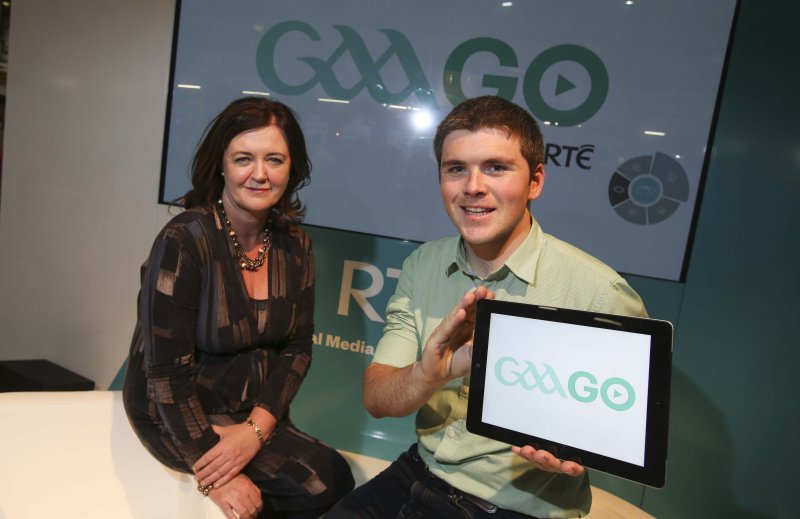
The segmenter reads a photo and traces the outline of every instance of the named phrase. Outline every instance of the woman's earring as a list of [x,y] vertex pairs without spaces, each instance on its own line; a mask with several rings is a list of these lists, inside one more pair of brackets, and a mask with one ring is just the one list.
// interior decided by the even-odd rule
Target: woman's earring
[[225,170],[221,171],[220,175],[224,177],[225,173],[224,171]]

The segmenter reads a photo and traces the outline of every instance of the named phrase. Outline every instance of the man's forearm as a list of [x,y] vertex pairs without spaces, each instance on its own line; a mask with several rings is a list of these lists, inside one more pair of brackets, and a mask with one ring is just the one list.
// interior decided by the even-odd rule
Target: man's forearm
[[399,417],[409,415],[422,407],[438,388],[422,379],[419,362],[400,368],[388,365],[375,363],[370,365],[365,372],[363,383],[363,402],[366,409],[372,416],[379,418],[388,416]]

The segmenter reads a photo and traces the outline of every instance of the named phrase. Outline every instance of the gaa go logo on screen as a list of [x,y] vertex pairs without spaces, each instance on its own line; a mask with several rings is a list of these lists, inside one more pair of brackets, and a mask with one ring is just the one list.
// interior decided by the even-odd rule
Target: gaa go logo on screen
[[595,375],[587,371],[574,371],[567,380],[567,392],[553,367],[547,364],[542,364],[542,369],[530,361],[520,361],[509,356],[500,358],[495,364],[494,371],[495,377],[499,383],[505,386],[518,386],[527,391],[538,391],[545,395],[557,394],[562,398],[568,398],[567,393],[577,402],[588,404],[594,403],[599,395],[601,401],[611,410],[620,412],[629,410],[634,404],[636,399],[635,391],[631,383],[621,377],[611,377],[601,382]]
[[[339,36],[336,41],[325,42],[315,28],[303,21],[284,21],[273,26],[263,35],[256,52],[256,64],[259,75],[266,86],[276,93],[284,95],[300,95],[319,85],[331,98],[349,101],[365,89],[376,102],[384,104],[399,104],[413,94],[424,105],[437,106],[429,80],[411,43],[405,35],[394,29],[380,29],[389,42],[382,52],[372,52],[355,29],[344,25],[333,25]],[[511,100],[520,86],[526,105],[539,119],[563,126],[575,126],[593,117],[606,101],[609,85],[608,72],[602,60],[591,50],[577,44],[561,44],[546,49],[533,58],[527,66],[521,65],[514,49],[502,40],[488,37],[480,37],[467,40],[453,48],[443,65],[442,73],[443,91],[449,102],[456,105],[467,98],[463,89],[463,70],[468,61],[477,54],[490,54],[500,67],[525,71],[521,78],[510,74],[483,74],[480,86],[494,90],[494,95]],[[289,45],[285,43],[278,52],[278,46],[285,40],[303,38],[311,42],[321,42],[328,50],[321,55],[297,56],[295,60],[304,64],[303,80],[278,68],[275,56],[284,56]],[[398,63],[407,81],[405,85],[391,90],[381,72],[390,61]],[[346,55],[351,59],[360,78],[339,78],[336,72],[336,63]],[[565,65],[582,68],[591,85],[577,85],[561,73]],[[541,89],[544,79],[552,88]],[[567,104],[560,101],[570,98]]]

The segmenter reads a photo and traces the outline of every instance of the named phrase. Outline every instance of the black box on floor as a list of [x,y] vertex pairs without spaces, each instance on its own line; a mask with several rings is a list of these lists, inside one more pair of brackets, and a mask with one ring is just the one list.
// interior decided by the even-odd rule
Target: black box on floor
[[41,359],[35,360],[22,360],[0,361],[0,392],[35,391],[82,391],[95,389],[95,382],[47,360]]

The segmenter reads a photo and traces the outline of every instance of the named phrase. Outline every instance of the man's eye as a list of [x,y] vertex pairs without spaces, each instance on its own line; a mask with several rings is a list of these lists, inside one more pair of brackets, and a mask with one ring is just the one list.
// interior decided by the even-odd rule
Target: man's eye
[[466,169],[462,166],[452,166],[445,168],[444,172],[448,174],[456,174],[463,173]]
[[498,163],[496,164],[491,164],[485,169],[489,172],[500,172],[505,171],[508,169],[504,164],[500,164]]

